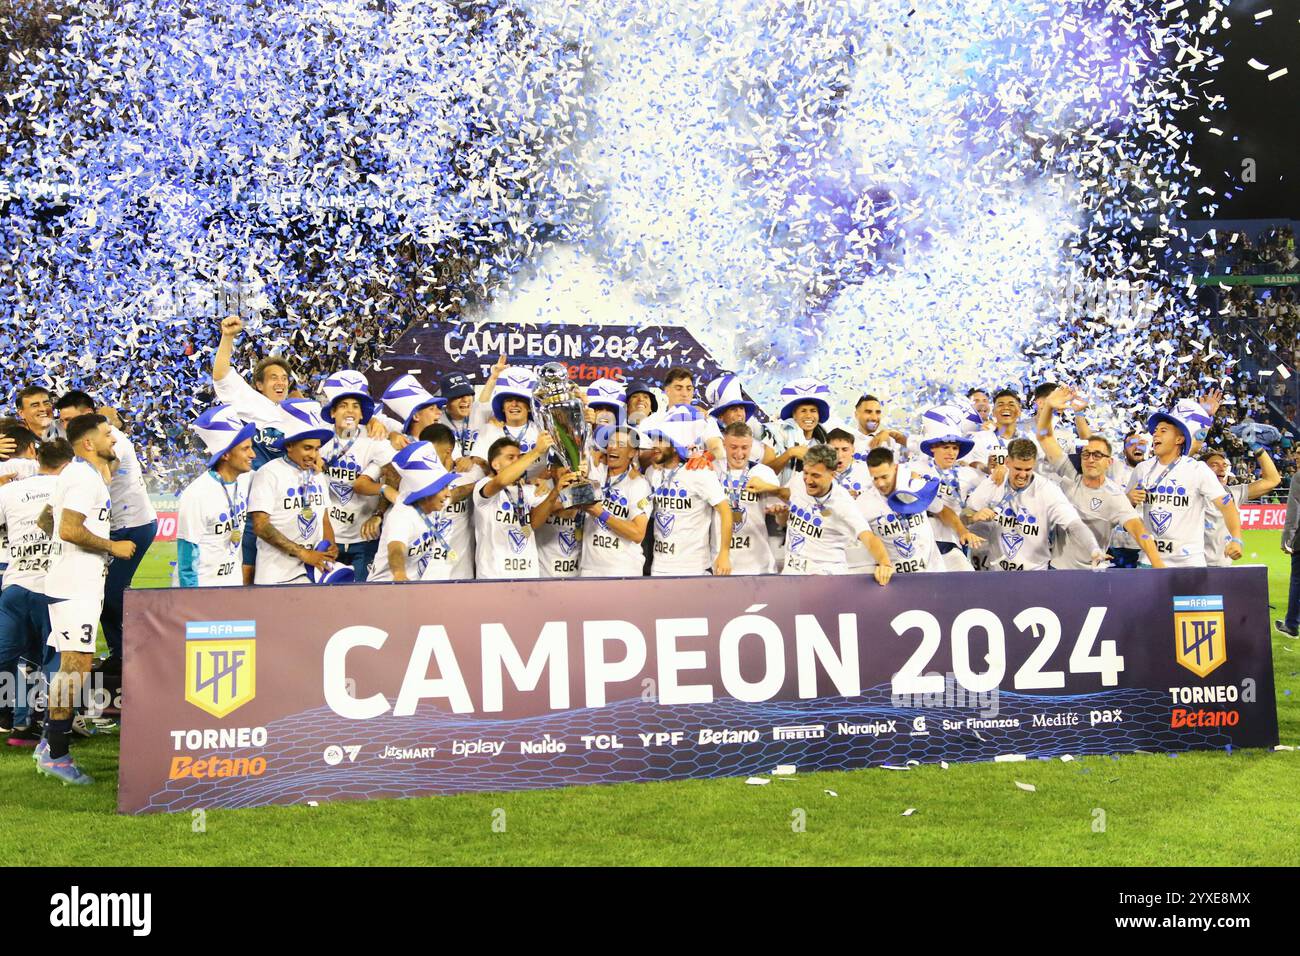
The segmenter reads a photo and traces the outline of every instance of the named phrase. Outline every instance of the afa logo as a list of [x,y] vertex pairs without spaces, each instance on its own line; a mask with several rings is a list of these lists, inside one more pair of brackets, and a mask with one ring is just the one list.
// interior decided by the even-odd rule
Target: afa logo
[[1173,600],[1176,659],[1178,663],[1203,679],[1227,660],[1225,620],[1221,595],[1206,596],[1175,596]]
[[256,691],[255,621],[211,621],[207,622],[187,622],[185,648],[185,700],[217,718],[222,718],[254,699]]

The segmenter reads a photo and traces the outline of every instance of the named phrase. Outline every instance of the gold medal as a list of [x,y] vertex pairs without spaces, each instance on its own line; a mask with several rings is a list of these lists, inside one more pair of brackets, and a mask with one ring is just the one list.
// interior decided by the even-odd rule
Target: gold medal
[[302,518],[308,522],[313,521],[315,517],[314,510],[309,506],[304,506],[301,511]]
[[531,536],[533,529],[530,524],[521,524],[521,531],[525,537]]
[[233,528],[230,535],[231,544],[235,546],[239,546],[242,539],[242,528]]
[[448,562],[453,564],[458,561],[458,554],[455,550],[448,551],[447,558]]
[[744,510],[733,505],[731,509],[733,520],[733,525],[737,526],[743,523],[744,517]]

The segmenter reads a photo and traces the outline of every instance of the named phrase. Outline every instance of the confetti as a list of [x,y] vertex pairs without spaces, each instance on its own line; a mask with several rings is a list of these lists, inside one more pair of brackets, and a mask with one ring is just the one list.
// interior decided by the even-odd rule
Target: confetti
[[766,785],[770,783],[770,780],[766,778],[752,776],[747,778],[745,782],[748,785]]
[[902,812],[901,816],[906,817],[910,817],[916,812],[916,808],[908,808]]
[[1016,787],[1027,792],[1036,792],[1036,786],[1032,784],[1024,783],[1020,781],[1015,781]]
[[796,765],[779,765],[771,771],[771,776],[784,776],[796,774],[797,769]]

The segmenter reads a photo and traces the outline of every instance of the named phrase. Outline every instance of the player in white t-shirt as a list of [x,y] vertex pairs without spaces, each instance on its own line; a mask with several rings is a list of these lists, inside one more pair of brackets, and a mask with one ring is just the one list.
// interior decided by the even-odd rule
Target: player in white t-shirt
[[1202,409],[1181,404],[1172,412],[1158,412],[1149,419],[1148,428],[1152,435],[1152,456],[1133,469],[1127,488],[1131,503],[1142,508],[1144,525],[1155,540],[1158,551],[1169,567],[1206,567],[1205,542],[1205,524],[1208,507],[1214,507],[1222,513],[1228,531],[1222,554],[1235,562],[1242,554],[1240,515],[1234,498],[1223,486],[1209,466],[1191,456],[1190,450],[1210,421]]
[[989,477],[970,496],[964,521],[968,524],[989,522],[995,525],[990,544],[991,568],[1004,571],[1044,570],[1049,568],[1053,534],[1068,534],[1094,568],[1107,560],[1093,534],[1059,487],[1048,478],[1034,473],[1039,451],[1032,441],[1019,437],[1008,444],[1005,466],[1006,476],[1000,483]]
[[[1259,464],[1261,477],[1250,483],[1228,483],[1229,463],[1222,451],[1210,451],[1203,456],[1203,460],[1210,468],[1223,487],[1232,496],[1239,509],[1244,503],[1258,499],[1276,488],[1281,479],[1279,471],[1265,448],[1261,446],[1254,451]],[[1208,567],[1226,567],[1232,565],[1224,553],[1227,535],[1226,526],[1222,513],[1215,509],[1206,509],[1205,553]]]
[[522,453],[518,443],[509,437],[498,438],[486,451],[491,473],[476,484],[473,494],[477,578],[484,579],[536,578],[540,576],[535,531],[550,511],[538,518],[538,508],[546,498],[535,485],[524,483],[525,474],[543,460],[553,443],[549,434],[543,430],[537,437],[537,443],[528,453]]
[[597,446],[601,448],[604,462],[593,466],[588,479],[602,489],[603,501],[589,506],[586,511],[590,525],[583,537],[579,574],[583,577],[637,577],[642,576],[645,558],[641,543],[645,537],[652,508],[650,483],[632,468],[637,451],[636,433],[625,427],[610,429],[596,429],[595,436]]
[[[38,451],[33,437],[25,428],[23,432],[32,439],[19,454],[37,466],[37,474],[0,486],[0,533],[6,537],[6,563],[0,600],[0,698],[12,691],[18,691],[17,700],[0,699],[0,729],[10,728],[9,745],[35,747],[40,733],[33,725],[33,713],[27,702],[35,688],[24,680],[25,673],[38,671],[44,659],[50,625],[44,585],[52,548],[49,538],[38,521],[52,497],[58,475],[73,458],[70,445],[63,439],[42,442]],[[25,660],[27,668],[19,668]]]
[[370,396],[367,382],[360,372],[346,370],[327,377],[322,386],[327,402],[324,408],[325,417],[334,423],[334,436],[321,448],[320,455],[331,491],[330,523],[337,537],[339,563],[353,567],[355,581],[364,582],[377,551],[382,515],[388,504],[382,497],[381,470],[394,459],[395,450],[390,440],[373,438],[362,430],[375,416],[375,403]]
[[839,459],[834,449],[822,443],[808,446],[802,458],[802,473],[794,476],[786,486],[789,492],[788,512],[777,519],[786,525],[786,554],[782,574],[830,575],[850,573],[847,561],[848,550],[859,543],[877,563],[873,573],[878,584],[885,585],[893,575],[894,567],[883,542],[873,533],[854,500],[833,478]]
[[76,458],[58,475],[50,501],[50,525],[43,525],[53,545],[45,586],[49,602],[50,644],[60,655],[59,670],[52,676],[45,736],[36,751],[38,770],[67,784],[87,784],[93,781],[78,769],[68,753],[68,736],[77,699],[90,671],[104,595],[108,559],[129,560],[136,547],[130,540],[110,540],[111,504],[108,486],[116,461],[113,438],[106,418],[95,413],[71,419],[66,428],[69,443]]
[[450,497],[453,486],[464,480],[464,476],[446,469],[432,444],[424,440],[405,447],[394,460],[394,465],[402,474],[402,498],[385,516],[373,573],[368,580],[375,582],[449,580],[459,557],[446,534],[448,522],[437,517]]
[[181,494],[178,505],[177,552],[178,581],[181,587],[239,586],[242,582],[240,571],[243,533],[246,525],[254,454],[252,442],[257,426],[238,419],[230,406],[219,405],[205,411],[194,424],[194,430],[207,449],[207,469],[190,483]]
[[[4,488],[8,483],[34,475],[37,469],[36,452],[40,439],[38,435],[18,422],[0,426],[0,489]],[[4,528],[0,526],[0,591],[3,591],[3,576],[7,562],[7,541]]]
[[835,478],[836,482],[855,498],[871,488],[873,483],[866,462],[866,454],[859,456],[856,450],[858,446],[855,441],[853,434],[846,429],[836,428],[828,433],[826,443],[836,451],[838,464]]
[[[490,463],[489,452],[497,440],[507,437],[517,445],[521,454],[528,454],[536,447],[540,430],[532,415],[532,395],[535,384],[531,371],[520,368],[507,368],[502,372],[493,389],[484,388],[484,392],[490,394],[490,404],[495,420],[481,427],[472,457],[481,463]],[[528,475],[530,481],[539,477],[547,465],[544,458],[533,459]]]
[[449,580],[472,580],[475,576],[475,550],[473,524],[473,489],[484,474],[473,459],[466,457],[457,460],[453,457],[460,445],[451,427],[442,421],[422,430],[418,439],[432,444],[442,466],[449,471],[454,471],[464,479],[451,486],[443,504],[433,512],[432,519],[439,533],[445,537],[456,559],[449,575]]
[[[651,576],[676,575],[731,574],[730,552],[733,519],[731,507],[716,474],[706,468],[691,468],[687,463],[702,433],[696,426],[702,423],[703,416],[692,406],[678,404],[641,431],[644,439],[651,444],[651,456],[654,463],[645,474],[651,488],[654,511]],[[714,556],[711,540],[714,514],[718,515],[717,552]]]
[[[775,560],[767,530],[766,515],[769,510],[777,511],[787,493],[778,483],[775,473],[768,467],[753,461],[753,437],[749,425],[742,420],[726,425],[723,431],[723,443],[726,456],[725,466],[718,466],[717,471],[732,514],[730,557],[733,574],[770,574],[775,572]],[[715,537],[720,534],[720,519],[714,517]]]
[[[282,405],[284,413],[280,426],[283,436],[279,442],[285,456],[267,463],[253,475],[248,505],[254,533],[258,536],[255,583],[260,585],[308,583],[307,567],[320,571],[328,570],[339,555],[328,513],[331,505],[328,482],[321,472],[320,446],[333,437],[333,431],[325,425],[317,403],[301,399],[288,399]],[[323,542],[329,546],[323,552],[316,547]]]
[[828,430],[835,427],[830,422],[829,387],[818,380],[807,378],[786,383],[781,392],[782,405],[779,415],[779,421],[773,424],[770,430],[777,455],[765,462],[778,476],[783,485],[789,485],[790,477],[802,469],[802,457],[812,445],[826,442]]
[[858,463],[865,465],[867,455],[876,448],[884,447],[894,452],[896,462],[908,445],[908,436],[903,432],[883,426],[883,403],[874,395],[868,393],[860,396],[855,405],[854,415],[856,426],[850,434],[854,445],[853,456]]
[[[916,474],[910,469],[897,463],[891,449],[880,447],[869,452],[866,463],[873,485],[856,500],[873,532],[885,545],[898,573],[948,570],[936,532],[940,528],[948,532],[955,546],[978,548],[984,545],[983,539],[964,526],[950,498],[942,494],[944,482],[937,474]],[[863,551],[859,567],[870,567]],[[854,553],[850,551],[850,566],[855,568]]]
[[[105,584],[104,605],[101,620],[109,657],[97,663],[97,669],[120,675],[122,647],[122,620],[125,593],[157,533],[157,516],[149,497],[138,455],[133,444],[123,432],[110,425],[117,460],[110,485],[110,496],[114,506],[110,520],[110,539],[115,540],[131,540],[136,546],[131,560],[111,562]],[[71,390],[60,396],[54,405],[64,426],[77,416],[96,413],[96,404],[86,392]]]

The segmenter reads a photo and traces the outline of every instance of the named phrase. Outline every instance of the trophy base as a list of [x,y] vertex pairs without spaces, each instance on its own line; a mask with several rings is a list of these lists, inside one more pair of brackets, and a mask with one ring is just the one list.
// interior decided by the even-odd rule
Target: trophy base
[[583,508],[604,501],[602,489],[588,482],[578,482],[560,491],[559,499],[562,509]]

